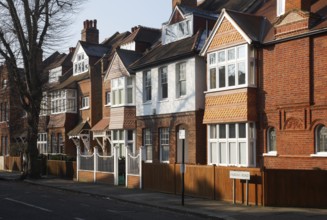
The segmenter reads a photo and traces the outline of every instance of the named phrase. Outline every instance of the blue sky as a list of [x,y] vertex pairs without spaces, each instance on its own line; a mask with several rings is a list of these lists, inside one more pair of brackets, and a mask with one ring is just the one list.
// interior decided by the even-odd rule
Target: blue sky
[[80,12],[74,16],[73,22],[69,28],[71,36],[69,40],[61,50],[63,52],[67,52],[69,47],[75,47],[78,40],[80,40],[81,31],[83,27],[83,21],[89,19],[97,19],[97,24],[100,36],[100,42],[109,37],[116,32],[121,32],[130,31],[131,27],[139,25],[157,28],[161,28],[161,25],[168,20],[172,10],[171,0],[87,0],[84,4]]

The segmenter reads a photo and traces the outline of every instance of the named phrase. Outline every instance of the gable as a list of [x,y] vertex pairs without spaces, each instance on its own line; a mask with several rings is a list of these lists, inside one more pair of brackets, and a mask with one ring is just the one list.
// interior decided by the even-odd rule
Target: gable
[[224,48],[244,43],[248,42],[244,39],[244,38],[240,33],[228,19],[224,18],[221,23],[211,41],[208,48],[208,52],[216,50],[222,48]]
[[110,80],[116,78],[118,78],[124,76],[128,76],[130,75],[128,71],[120,58],[116,53],[109,67],[106,75],[105,80]]
[[78,43],[74,52],[73,57],[72,55],[72,60],[71,60],[73,63],[77,62],[78,58],[78,55],[83,53],[84,55],[84,59],[88,58],[87,54],[86,54],[84,49],[83,48],[80,43]]
[[179,9],[178,6],[176,6],[167,23],[165,24],[168,25],[173,24],[183,20],[184,19],[184,15],[182,13]]
[[303,20],[308,18],[308,16],[306,16],[302,13],[301,13],[298,11],[291,11],[291,12],[281,18],[281,20],[276,24],[279,26],[295,22],[302,21],[303,21]]

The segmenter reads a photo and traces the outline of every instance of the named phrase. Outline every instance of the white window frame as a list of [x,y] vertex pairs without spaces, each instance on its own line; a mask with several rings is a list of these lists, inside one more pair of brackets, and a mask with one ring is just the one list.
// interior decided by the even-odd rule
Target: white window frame
[[[170,146],[169,142],[170,138],[169,139],[170,133],[168,132],[170,132],[168,127],[163,127],[159,129],[159,134],[160,154],[160,162],[163,163],[169,163],[169,159]],[[164,160],[163,157],[163,152],[164,152],[163,148],[168,148],[168,158]]]
[[[159,81],[158,79],[159,85],[159,99],[160,101],[168,99],[169,94],[168,79],[168,68],[167,66],[163,66],[158,69],[159,75]],[[167,92],[167,97],[163,97],[163,91],[165,85]],[[165,74],[165,77],[162,76]]]
[[[207,80],[207,91],[211,92],[212,91],[220,91],[248,87],[256,87],[255,64],[255,52],[254,48],[250,45],[246,44],[236,46],[216,51],[208,54],[207,57],[208,61]],[[234,85],[229,86],[228,70],[229,66],[234,66],[235,69],[234,74]],[[245,83],[240,84],[239,79],[239,64],[244,64],[245,79]],[[220,72],[219,74],[220,67],[225,69],[224,78],[224,86],[220,86]],[[245,57],[238,57],[238,50],[242,48],[246,51],[244,51]],[[228,60],[228,51],[234,51],[234,59]],[[215,82],[211,82],[211,70],[215,71],[214,78]],[[220,60],[220,54],[224,54],[223,56],[224,60]]]
[[119,147],[118,152],[118,157],[120,158],[125,157],[126,153],[126,147],[125,149],[126,143],[126,141],[125,143],[127,137],[125,136],[127,135],[125,131],[126,130],[111,130],[111,137],[112,147]]
[[51,106],[51,114],[70,113],[76,113],[77,111],[77,91],[72,89],[67,89],[63,90],[58,90],[50,93],[51,101],[50,108]]
[[[143,130],[143,143],[145,150],[145,162],[148,163],[152,163],[153,159],[153,146],[152,137],[153,139],[151,129],[147,128],[146,128],[144,129]],[[148,155],[148,149],[150,149],[151,154],[151,158],[149,159],[147,155]]]
[[110,106],[111,104],[111,92],[110,91],[106,91],[105,94],[105,106]]
[[[211,165],[215,164],[221,166],[226,166],[249,167],[256,167],[255,151],[256,152],[255,148],[256,144],[255,123],[251,122],[242,122],[240,123],[214,124],[207,125],[208,129],[207,139],[208,141],[208,164]],[[246,149],[245,150],[245,163],[241,163],[241,155],[240,157],[241,149],[241,144],[245,144]],[[239,137],[239,128],[240,124],[245,124],[245,138]],[[220,129],[219,125],[225,125],[225,137],[220,137],[219,129]],[[230,137],[229,129],[231,125],[235,125],[235,137]],[[224,144],[224,148],[225,154],[221,155],[220,151],[221,146],[223,146],[219,144]],[[211,126],[215,127],[215,134],[212,138],[211,133]],[[232,144],[234,144],[235,154],[230,153]],[[234,154],[236,163],[232,163],[231,158]],[[216,149],[213,150],[211,147],[215,145]],[[222,158],[224,158],[226,162],[222,162]],[[215,160],[217,161],[213,161],[213,157]],[[215,156],[212,152],[214,152]]]
[[88,71],[89,67],[88,62],[88,58],[85,53],[82,52],[82,53],[77,54],[77,58],[73,65],[74,69],[74,74],[72,75],[76,75],[84,73]]
[[152,81],[151,70],[147,70],[143,72],[143,101],[144,103],[151,102],[152,100]]
[[[135,105],[135,78],[134,76],[130,76],[128,77],[122,77],[116,78],[111,80],[111,104],[109,104],[113,107],[124,106]],[[132,100],[133,101],[129,102],[129,95],[128,91],[132,91]]]
[[277,0],[277,7],[276,11],[277,13],[277,17],[281,16],[281,15],[285,14],[286,2],[285,4],[286,0]]
[[[176,98],[181,98],[186,96],[187,94],[187,70],[186,72],[187,65],[186,61],[182,61],[184,62],[177,63],[176,66]],[[182,77],[181,76],[181,70],[184,71],[184,78]],[[185,91],[182,91],[183,84],[185,84]],[[182,70],[181,67],[184,66],[184,67]]]
[[[315,153],[310,155],[313,157],[327,157],[327,148],[326,151],[318,151],[320,150],[319,147],[320,143],[319,142],[320,138],[319,135],[320,129],[324,127],[327,128],[327,126],[326,126],[322,124],[318,124],[320,125],[317,125],[314,132],[315,142]],[[327,137],[326,136],[326,140],[323,141],[327,141]]]
[[38,149],[40,154],[47,154],[48,152],[48,148],[47,133],[38,133],[37,146]]
[[90,107],[90,101],[89,96],[83,96],[81,102],[81,106],[80,110],[83,110],[91,108]]

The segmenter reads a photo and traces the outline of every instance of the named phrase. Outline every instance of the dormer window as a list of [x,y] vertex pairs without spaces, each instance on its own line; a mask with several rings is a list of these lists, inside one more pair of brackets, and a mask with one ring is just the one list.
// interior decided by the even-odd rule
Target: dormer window
[[62,67],[56,67],[58,68],[51,69],[49,72],[49,83],[51,83],[58,82],[59,80],[59,78],[62,74]]
[[283,15],[285,12],[285,0],[277,0],[277,17]]
[[163,45],[180,40],[185,38],[190,37],[193,35],[193,19],[194,18],[190,17],[184,20],[177,23],[171,24],[164,26],[163,25],[162,34],[162,43]]
[[88,58],[86,57],[84,53],[79,53],[81,54],[77,54],[77,57],[75,62],[74,63],[74,75],[75,75],[86,72],[87,70],[88,72]]

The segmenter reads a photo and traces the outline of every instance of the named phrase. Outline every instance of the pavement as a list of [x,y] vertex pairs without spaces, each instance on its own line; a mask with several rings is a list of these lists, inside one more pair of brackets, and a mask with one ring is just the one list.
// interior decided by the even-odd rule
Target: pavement
[[[71,192],[87,194],[93,196],[136,204],[184,213],[188,213],[193,215],[210,219],[224,219],[229,220],[242,219],[263,219],[267,220],[272,219],[288,219],[327,219],[327,209],[294,208],[274,207],[247,206],[239,204],[234,205],[230,203],[226,202],[185,196],[184,206],[181,205],[181,196],[177,195],[150,191],[137,189],[129,189],[124,187],[95,183],[83,183],[51,176],[44,176],[40,179],[25,179],[24,182],[31,184],[39,185],[43,186]],[[21,177],[19,172],[10,172],[0,171],[0,180],[11,181],[22,181]]]

